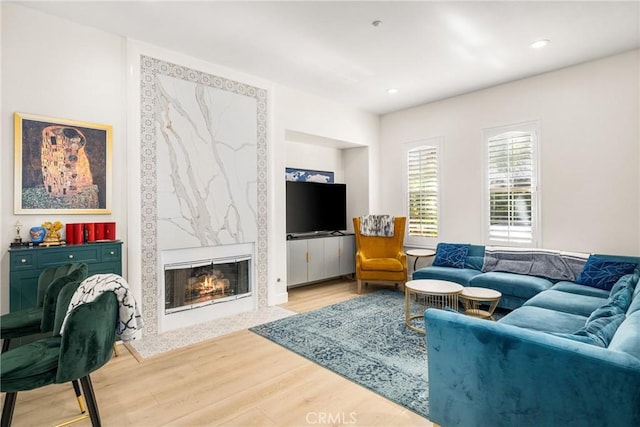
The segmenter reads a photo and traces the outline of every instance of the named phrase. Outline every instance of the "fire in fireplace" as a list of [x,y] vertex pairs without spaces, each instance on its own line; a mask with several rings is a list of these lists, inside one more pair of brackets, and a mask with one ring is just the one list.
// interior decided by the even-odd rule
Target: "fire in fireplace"
[[242,258],[235,257],[231,259],[218,259],[201,261],[190,263],[165,264],[165,313],[167,314],[204,305],[231,300],[250,295],[250,257]]

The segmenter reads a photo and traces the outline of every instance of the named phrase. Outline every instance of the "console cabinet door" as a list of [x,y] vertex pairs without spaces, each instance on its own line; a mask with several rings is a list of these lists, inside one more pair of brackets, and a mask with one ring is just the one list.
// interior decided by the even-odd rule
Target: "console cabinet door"
[[336,277],[340,275],[340,238],[332,237],[321,239],[324,240],[324,278],[329,278]]
[[287,284],[289,286],[307,282],[307,240],[291,240],[287,242]]
[[355,273],[355,236],[351,235],[343,236],[339,237],[340,245],[340,260],[339,275],[349,275]]
[[308,239],[307,242],[308,245],[307,250],[308,255],[307,258],[308,261],[307,266],[307,281],[311,282],[321,280],[327,277],[324,271],[324,265],[325,261],[324,254],[325,239],[321,238],[317,238],[315,239]]

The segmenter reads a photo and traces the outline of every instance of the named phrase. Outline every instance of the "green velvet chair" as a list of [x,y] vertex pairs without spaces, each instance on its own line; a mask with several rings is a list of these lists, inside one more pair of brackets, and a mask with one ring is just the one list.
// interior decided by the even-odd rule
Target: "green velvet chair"
[[[10,349],[11,340],[52,332],[58,295],[62,288],[69,283],[86,279],[88,275],[88,265],[84,263],[68,263],[57,267],[49,267],[42,271],[38,279],[37,306],[8,313],[0,317],[0,337],[3,341],[2,348],[2,354]],[[73,381],[72,384],[81,413],[86,413],[80,387],[77,381]]]
[[100,295],[93,301],[79,305],[70,312],[63,330],[62,325],[71,297],[81,283],[77,281],[66,284],[58,296],[53,332],[52,336],[18,347],[0,355],[0,391],[6,392],[1,421],[2,427],[10,427],[18,392],[35,389],[43,386],[79,380],[85,396],[92,425],[100,427],[101,423],[90,374],[108,362],[113,354],[112,348],[115,342],[119,303],[114,292],[106,292]]
[[88,266],[84,263],[69,263],[58,267],[52,267],[44,269],[38,278],[38,290],[36,307],[19,310],[0,316],[0,337],[3,341],[2,349],[3,353],[9,349],[11,340],[52,331],[58,294],[64,285],[73,281],[82,281],[88,277]]

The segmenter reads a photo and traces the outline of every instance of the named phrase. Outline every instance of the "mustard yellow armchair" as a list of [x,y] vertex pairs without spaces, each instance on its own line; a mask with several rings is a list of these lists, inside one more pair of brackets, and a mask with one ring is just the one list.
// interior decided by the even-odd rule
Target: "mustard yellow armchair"
[[362,292],[362,284],[375,283],[386,283],[403,286],[407,280],[407,262],[403,247],[406,221],[406,217],[394,217],[394,232],[392,237],[361,235],[361,218],[356,216],[353,220],[357,248],[356,257],[356,273],[358,294]]

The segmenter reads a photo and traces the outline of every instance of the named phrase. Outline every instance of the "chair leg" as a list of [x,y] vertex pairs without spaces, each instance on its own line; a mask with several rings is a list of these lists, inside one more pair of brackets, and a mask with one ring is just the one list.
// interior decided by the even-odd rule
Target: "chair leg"
[[6,394],[2,412],[0,427],[9,427],[11,424],[17,396],[17,392],[8,392]]
[[72,383],[81,413],[84,414],[86,411],[84,404],[83,397],[82,399],[82,394],[78,380],[73,380]]
[[86,376],[79,379],[82,386],[86,400],[89,413],[91,421],[93,427],[100,427],[101,423],[97,404],[91,380],[89,375]]
[[357,281],[357,292],[359,295],[362,291],[362,282],[359,278]]
[[2,353],[3,353],[9,350],[11,339],[9,338],[7,339],[3,339],[2,350],[1,349]]

